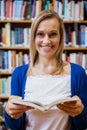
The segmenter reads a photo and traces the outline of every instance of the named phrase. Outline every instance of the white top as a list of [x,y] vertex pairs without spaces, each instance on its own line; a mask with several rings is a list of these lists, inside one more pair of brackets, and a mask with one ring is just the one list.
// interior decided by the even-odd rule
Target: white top
[[[71,78],[70,75],[55,76],[49,75],[42,75],[40,76],[31,76],[27,77],[25,89],[25,97],[23,97],[27,100],[38,101],[44,104],[48,104],[54,100],[57,99],[63,98],[67,96],[71,96],[71,86],[70,82]],[[69,116],[64,112],[59,109],[55,106],[48,111],[44,112],[34,109],[32,109],[26,112],[26,130],[70,130],[70,125]]]

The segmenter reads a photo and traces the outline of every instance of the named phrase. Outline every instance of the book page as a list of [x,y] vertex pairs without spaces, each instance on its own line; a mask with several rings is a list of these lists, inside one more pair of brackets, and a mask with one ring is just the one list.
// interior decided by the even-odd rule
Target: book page
[[58,99],[54,101],[46,106],[45,105],[46,109],[49,109],[55,105],[57,105],[61,103],[70,102],[76,102],[77,100],[77,99],[70,97],[66,97],[64,98]]
[[12,99],[12,102],[15,104],[23,105],[33,107],[42,111],[46,110],[45,109],[45,106],[41,103],[37,101],[30,101],[22,99],[19,99],[15,100],[17,99]]
[[42,111],[44,111],[48,110],[52,107],[58,104],[66,102],[74,102],[78,100],[70,97],[66,97],[66,98],[56,100],[49,104],[45,105],[44,105],[41,103],[37,101],[30,101],[22,99],[16,99],[18,100],[14,99],[12,101],[13,103],[21,105],[25,105],[28,106],[33,107]]

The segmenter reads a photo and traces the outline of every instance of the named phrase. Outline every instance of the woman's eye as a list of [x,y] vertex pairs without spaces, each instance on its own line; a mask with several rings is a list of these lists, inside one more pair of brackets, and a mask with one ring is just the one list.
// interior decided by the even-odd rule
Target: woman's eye
[[42,37],[45,35],[42,33],[38,33],[35,35]]
[[54,33],[50,34],[50,37],[56,37],[57,35],[57,33]]

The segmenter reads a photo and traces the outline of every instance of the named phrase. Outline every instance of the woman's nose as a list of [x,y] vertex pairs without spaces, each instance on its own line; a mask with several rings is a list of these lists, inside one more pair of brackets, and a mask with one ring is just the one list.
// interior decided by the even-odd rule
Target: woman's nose
[[50,36],[46,35],[43,40],[44,45],[45,44],[49,44],[51,42],[49,37]]

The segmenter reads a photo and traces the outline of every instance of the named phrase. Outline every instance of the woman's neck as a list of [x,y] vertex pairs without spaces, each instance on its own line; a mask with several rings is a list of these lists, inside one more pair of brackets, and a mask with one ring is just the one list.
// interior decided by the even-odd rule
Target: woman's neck
[[60,68],[58,67],[56,62],[48,62],[50,63],[46,62],[37,62],[31,70],[30,76],[31,75],[50,75],[48,74],[53,75],[59,75],[60,74],[61,75],[66,74],[70,74],[70,64],[67,62],[63,62],[64,65],[61,71],[60,72]]
[[56,58],[46,58],[40,57],[42,58],[37,59],[36,64],[37,65],[45,67],[50,66],[57,66],[57,62]]
[[46,74],[53,74],[57,69],[57,60],[54,59],[50,60],[45,59],[43,60],[38,60],[35,65],[33,70],[37,72],[37,73]]

